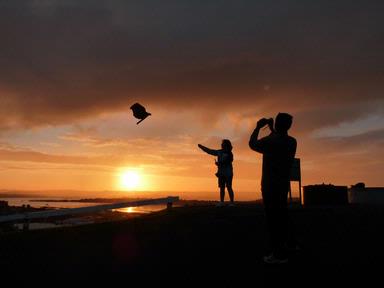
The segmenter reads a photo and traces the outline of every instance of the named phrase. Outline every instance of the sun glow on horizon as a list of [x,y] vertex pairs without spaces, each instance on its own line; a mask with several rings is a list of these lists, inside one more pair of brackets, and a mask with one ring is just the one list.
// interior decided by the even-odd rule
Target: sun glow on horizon
[[132,170],[128,169],[126,170],[122,170],[119,175],[119,188],[126,190],[129,190],[140,189],[142,185],[142,178],[139,172],[135,170]]

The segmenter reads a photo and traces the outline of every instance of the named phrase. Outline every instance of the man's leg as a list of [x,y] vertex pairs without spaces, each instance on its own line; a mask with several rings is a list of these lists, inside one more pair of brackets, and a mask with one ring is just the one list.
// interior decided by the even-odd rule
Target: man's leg
[[276,233],[276,257],[281,258],[286,258],[287,256],[286,246],[288,239],[288,218],[287,195],[287,191],[279,191],[279,198],[276,204],[275,221],[276,221],[275,225]]
[[271,205],[271,203],[266,203],[265,206],[265,211],[266,223],[268,238],[268,250],[274,254],[275,254],[278,249],[278,234],[276,214],[276,208]]
[[287,213],[283,207],[279,207],[276,209],[275,216],[275,238],[276,236],[275,245],[275,256],[282,259],[287,257],[286,249],[287,237],[287,216],[286,218]]

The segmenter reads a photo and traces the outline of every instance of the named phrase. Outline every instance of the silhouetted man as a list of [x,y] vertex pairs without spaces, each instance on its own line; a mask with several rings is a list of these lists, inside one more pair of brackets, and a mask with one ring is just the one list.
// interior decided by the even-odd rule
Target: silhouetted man
[[[290,171],[295,156],[297,145],[296,139],[288,135],[288,131],[292,124],[292,116],[286,113],[279,113],[275,120],[275,125],[273,128],[273,119],[260,119],[257,123],[256,127],[250,138],[249,145],[252,150],[263,154],[262,179],[261,184],[263,201],[265,209],[266,218],[272,252],[270,255],[264,257],[265,263],[286,263],[288,260],[285,249],[288,238],[288,222],[287,199],[290,182]],[[268,124],[272,133],[264,138],[258,139],[260,129]]]

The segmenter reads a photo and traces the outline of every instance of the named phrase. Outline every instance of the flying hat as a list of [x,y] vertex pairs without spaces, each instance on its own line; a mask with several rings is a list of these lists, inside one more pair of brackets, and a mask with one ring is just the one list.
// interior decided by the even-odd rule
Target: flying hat
[[150,113],[148,113],[145,108],[145,107],[138,103],[134,103],[130,108],[132,111],[135,118],[140,119],[140,121],[136,123],[138,124],[140,123],[144,120],[149,116],[152,114]]

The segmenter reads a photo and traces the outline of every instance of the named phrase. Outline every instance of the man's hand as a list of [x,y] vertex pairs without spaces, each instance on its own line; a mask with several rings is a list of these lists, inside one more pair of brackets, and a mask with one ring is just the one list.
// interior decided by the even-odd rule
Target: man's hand
[[260,119],[257,123],[256,129],[260,129],[259,130],[265,126],[266,125],[267,125],[270,120],[265,118],[261,118],[263,119]]
[[272,118],[267,119],[268,121],[268,123],[267,123],[269,127],[271,132],[275,132],[274,127],[274,119]]
[[265,126],[268,125],[271,131],[273,131],[273,122],[274,124],[273,118],[263,118],[261,119],[257,122],[257,124],[256,129],[260,129],[259,130]]

